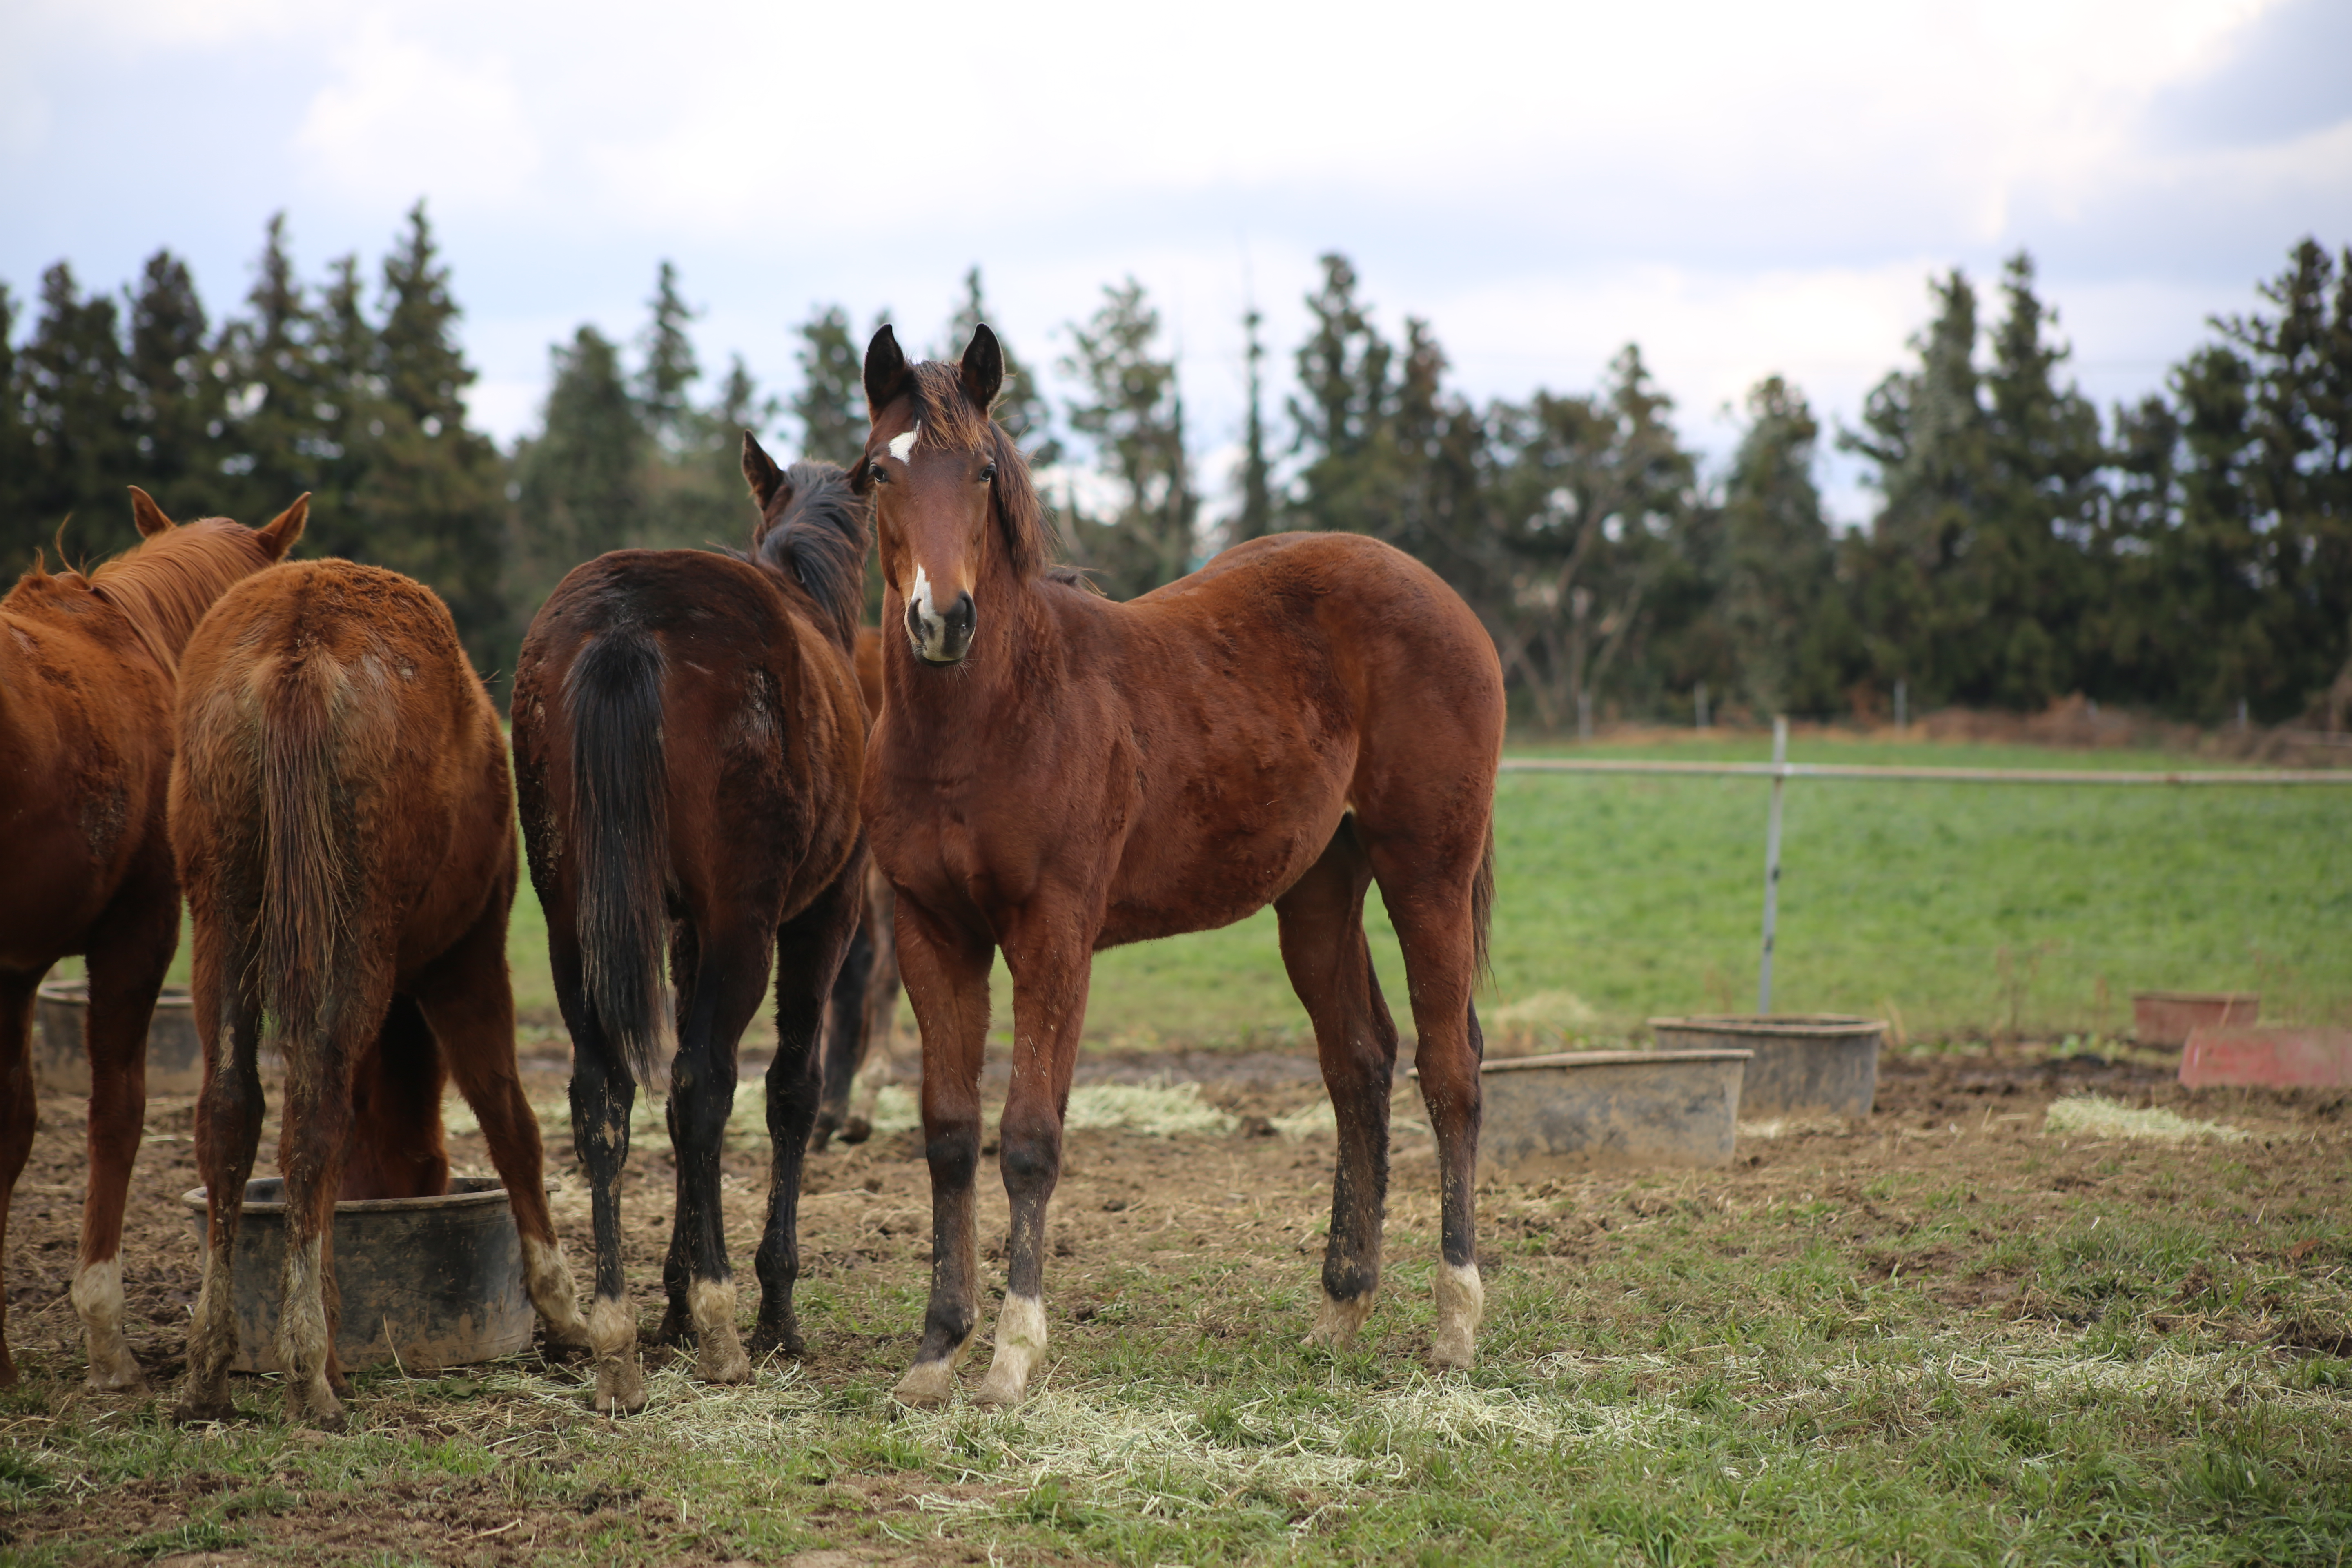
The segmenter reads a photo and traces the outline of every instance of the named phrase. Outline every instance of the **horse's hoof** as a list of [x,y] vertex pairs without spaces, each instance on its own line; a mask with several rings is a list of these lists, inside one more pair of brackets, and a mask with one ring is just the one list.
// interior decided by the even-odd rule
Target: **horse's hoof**
[[173,1418],[175,1425],[186,1426],[229,1422],[236,1417],[232,1401],[224,1395],[216,1397],[186,1396],[174,1407]]
[[689,1314],[679,1301],[673,1300],[667,1307],[655,1337],[656,1344],[671,1347],[692,1347],[696,1342],[697,1335]]
[[1433,1369],[1440,1372],[1473,1370],[1475,1363],[1475,1343],[1467,1333],[1451,1334],[1441,1332],[1433,1343],[1430,1360]]
[[1025,1398],[1025,1387],[1003,1369],[992,1368],[973,1394],[974,1403],[986,1406],[1007,1408],[1019,1405]]
[[842,1142],[847,1144],[861,1144],[870,1138],[872,1131],[871,1121],[862,1116],[853,1115],[846,1123],[840,1134]]
[[347,1429],[348,1418],[343,1406],[334,1394],[322,1385],[305,1397],[299,1391],[289,1391],[288,1397],[288,1418],[290,1424],[310,1426],[324,1431],[339,1433]]
[[597,1367],[597,1383],[593,1405],[597,1413],[609,1416],[636,1414],[644,1409],[647,1402],[639,1367],[635,1355],[603,1363]]
[[956,1381],[952,1364],[945,1360],[919,1363],[908,1372],[894,1390],[894,1396],[901,1403],[917,1409],[935,1409],[946,1405],[955,1391]]
[[694,1373],[699,1381],[716,1384],[737,1384],[748,1382],[751,1376],[751,1363],[740,1344],[731,1333],[722,1336],[714,1335],[704,1345]]
[[1373,1302],[1372,1297],[1368,1294],[1351,1300],[1339,1300],[1327,1296],[1323,1298],[1316,1322],[1302,1343],[1308,1348],[1325,1346],[1336,1351],[1346,1352],[1355,1347],[1360,1329],[1369,1317]]
[[803,1359],[807,1353],[803,1337],[793,1328],[781,1329],[763,1323],[757,1327],[747,1346],[750,1359],[760,1361],[780,1352],[795,1360]]
[[572,1361],[591,1353],[593,1346],[584,1323],[576,1323],[560,1328],[548,1328],[542,1335],[541,1350],[544,1357],[551,1361]]
[[104,1361],[93,1360],[89,1365],[84,1385],[90,1392],[110,1393],[126,1393],[144,1391],[146,1384],[142,1371],[127,1351],[118,1357]]

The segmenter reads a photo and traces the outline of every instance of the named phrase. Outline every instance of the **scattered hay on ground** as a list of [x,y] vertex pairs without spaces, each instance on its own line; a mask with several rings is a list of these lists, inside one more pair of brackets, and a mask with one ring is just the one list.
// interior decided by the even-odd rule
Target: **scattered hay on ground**
[[2202,1137],[2226,1142],[2245,1142],[2251,1134],[2222,1123],[2190,1120],[2165,1108],[2134,1109],[2095,1094],[2062,1098],[2050,1105],[2043,1123],[2045,1133],[2178,1142]]

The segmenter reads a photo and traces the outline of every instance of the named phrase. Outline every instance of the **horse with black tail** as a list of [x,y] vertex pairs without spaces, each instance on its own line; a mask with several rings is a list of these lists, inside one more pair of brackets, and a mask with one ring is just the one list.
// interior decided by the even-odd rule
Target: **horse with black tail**
[[539,1128],[518,1075],[505,938],[518,873],[509,765],[495,710],[442,602],[420,583],[378,567],[326,560],[276,567],[229,592],[198,628],[183,660],[170,832],[194,924],[194,992],[207,1079],[196,1110],[196,1153],[207,1189],[209,1232],[203,1286],[191,1331],[183,1419],[221,1419],[230,1413],[226,1373],[237,1347],[231,1288],[237,1230],[264,1113],[257,1053],[270,1045],[287,1067],[278,1165],[285,1183],[288,1236],[278,1348],[290,1416],[342,1426],[331,1216],[336,1200],[441,1195],[449,1185],[440,1109],[444,1079],[452,1077],[478,1120],[521,1234],[525,1288],[553,1349],[585,1350],[587,1338],[548,1209]]
[[725,1239],[719,1166],[737,1081],[737,1047],[775,967],[778,1047],[765,1083],[773,1172],[765,1229],[755,1259],[763,1296],[751,1348],[801,1351],[791,1297],[799,1271],[797,1192],[822,1090],[818,1043],[828,994],[859,915],[864,856],[856,805],[866,727],[850,660],[868,545],[865,508],[833,465],[804,463],[782,470],[747,433],[741,463],[760,515],[749,554],[636,550],[610,552],[572,571],[534,620],[523,645],[511,714],[531,879],[546,910],[554,985],[575,1049],[572,1097],[575,1146],[592,1184],[597,1282],[588,1321],[596,1365],[595,1408],[614,1415],[643,1408],[636,1322],[621,1266],[619,1192],[636,1087],[658,1082],[668,1023],[661,978],[665,953],[676,998],[667,1121],[678,1174],[661,1337],[694,1343],[701,1379],[733,1384],[750,1377]]

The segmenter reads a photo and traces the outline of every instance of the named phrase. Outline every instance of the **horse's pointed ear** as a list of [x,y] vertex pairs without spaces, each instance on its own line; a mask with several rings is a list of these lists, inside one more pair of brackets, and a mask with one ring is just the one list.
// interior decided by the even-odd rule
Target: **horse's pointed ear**
[[302,535],[306,527],[310,492],[305,492],[274,520],[257,531],[266,550],[272,561],[283,561]]
[[994,332],[984,323],[978,324],[959,362],[960,377],[966,395],[985,415],[991,408],[1003,383],[1004,366],[1002,347]]
[[152,538],[172,529],[174,525],[148,493],[136,485],[129,486],[135,525],[142,537]]
[[752,496],[764,515],[769,510],[772,500],[786,484],[784,473],[758,443],[752,432],[747,430],[742,434],[741,468]]
[[882,411],[911,387],[912,373],[889,323],[880,326],[870,342],[864,362],[863,383],[868,403],[869,418],[878,418]]

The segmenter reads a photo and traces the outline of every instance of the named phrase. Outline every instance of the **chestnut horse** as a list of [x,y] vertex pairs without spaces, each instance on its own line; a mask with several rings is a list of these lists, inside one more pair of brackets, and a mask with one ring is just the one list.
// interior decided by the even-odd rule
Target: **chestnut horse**
[[[90,990],[86,1033],[91,1074],[87,1137],[89,1175],[72,1300],[85,1329],[89,1387],[103,1390],[138,1388],[142,1375],[122,1333],[123,1296],[118,1256],[128,1182],[142,1134],[146,1041],[153,1005],[179,940],[179,899],[164,819],[173,745],[172,699],[181,649],[206,609],[228,585],[278,561],[303,533],[307,495],[258,531],[219,518],[174,526],[143,490],[131,488],[132,511],[142,542],[89,574],[45,572],[37,563],[0,603],[0,820],[9,825],[9,850],[0,864],[0,1255],[5,1255],[7,1209],[36,1128],[36,1096],[27,1054],[37,985],[58,958],[86,953]],[[5,1342],[5,1293],[0,1288],[0,1388],[18,1380]]]
[[636,1086],[657,1076],[665,1018],[660,973],[665,948],[677,1000],[667,1120],[677,1171],[663,1337],[697,1343],[697,1375],[723,1384],[749,1378],[724,1229],[719,1163],[737,1081],[737,1045],[775,966],[778,1047],[765,1081],[772,1173],[765,1230],[755,1258],[763,1295],[752,1347],[801,1350],[791,1296],[800,1268],[796,1199],[820,1093],[818,1039],[826,997],[858,916],[863,856],[856,805],[866,731],[850,658],[868,540],[863,509],[833,465],[802,464],[782,472],[747,433],[741,463],[761,517],[750,557],[687,551],[614,551],[572,571],[534,620],[523,644],[511,713],[531,879],[546,911],[553,980],[575,1053],[571,1094],[576,1150],[592,1183],[597,1284],[588,1322],[596,1364],[595,1409],[614,1415],[644,1407],[635,1323],[622,1270],[619,1191]]
[[1021,455],[988,413],[1003,376],[1000,345],[983,325],[955,365],[908,363],[887,326],[870,343],[863,372],[872,422],[856,481],[874,497],[890,637],[886,700],[862,794],[870,845],[897,889],[898,956],[922,1037],[922,1112],[934,1194],[933,1279],[918,1360],[897,1391],[912,1405],[943,1402],[977,1324],[973,1192],[992,949],[1003,950],[1015,992],[1012,1081],[1001,1125],[1002,1168],[1011,1205],[1008,1286],[982,1401],[1017,1403],[1047,1340],[1041,1293],[1046,1205],[1060,1169],[1063,1120],[1097,949],[1228,924],[1272,902],[1288,975],[1311,1018],[1340,1137],[1317,1340],[1349,1343],[1369,1313],[1381,1267],[1390,1088],[1398,1037],[1372,973],[1360,915],[1367,886],[1376,879],[1403,948],[1423,1087],[1439,1146],[1443,1219],[1433,1363],[1468,1367],[1482,1308],[1473,1211],[1482,1043],[1472,1003],[1492,897],[1492,798],[1506,710],[1494,645],[1464,602],[1427,568],[1386,544],[1349,534],[1277,535],[1230,549],[1197,574],[1123,605],[1046,572],[1049,527]]
[[[833,989],[824,1047],[824,1092],[811,1147],[821,1151],[837,1131],[846,1143],[861,1143],[870,1135],[874,1103],[879,1089],[897,1071],[894,1051],[895,1016],[900,986],[893,931],[894,899],[887,876],[869,859],[866,875],[861,919]],[[882,637],[876,628],[861,626],[856,635],[855,664],[870,733],[882,708]]]
[[336,1199],[439,1195],[449,1184],[439,1105],[446,1074],[477,1115],[520,1232],[525,1289],[554,1348],[586,1349],[586,1335],[548,1208],[539,1129],[518,1077],[505,941],[518,872],[508,759],[495,710],[441,600],[418,582],[377,567],[325,560],[276,567],[230,591],[199,626],[183,661],[169,826],[194,928],[194,994],[207,1077],[195,1121],[196,1153],[208,1194],[209,1239],[180,1417],[219,1420],[231,1413],[226,1373],[237,1347],[231,1289],[236,1241],[264,1112],[256,1054],[267,1043],[287,1069],[278,1165],[285,1181],[288,1235],[278,1343],[290,1417],[341,1426],[331,1222]]

